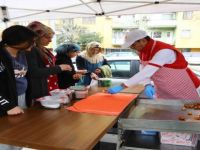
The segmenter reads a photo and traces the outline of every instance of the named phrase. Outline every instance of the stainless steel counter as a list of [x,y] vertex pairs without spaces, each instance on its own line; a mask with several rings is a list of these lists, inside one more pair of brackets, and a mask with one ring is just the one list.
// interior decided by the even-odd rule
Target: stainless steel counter
[[[119,121],[119,126],[120,126],[124,129],[145,130],[145,129],[158,131],[162,131],[183,132],[200,132],[200,120],[195,120],[194,117],[198,115],[200,115],[200,110],[199,110],[190,109],[182,110],[183,105],[191,101],[175,100],[146,100],[140,99],[135,109],[129,114],[128,118],[121,118]],[[183,116],[185,117],[185,121],[180,121],[178,117]],[[193,115],[188,115],[189,111]]]
[[[129,114],[128,118],[120,118],[118,122],[118,137],[119,141],[117,147],[119,149],[130,149],[139,150],[148,149],[171,150],[196,150],[200,149],[200,143],[196,148],[184,146],[168,145],[164,144],[160,144],[158,135],[153,136],[138,134],[138,130],[158,131],[177,132],[200,133],[200,120],[195,120],[194,117],[200,115],[200,110],[189,109],[183,110],[182,109],[185,104],[190,102],[194,103],[196,101],[184,100],[154,100],[140,99],[137,103],[135,108]],[[184,121],[179,120],[180,116],[186,117]],[[192,113],[192,115],[188,115],[188,113]],[[127,132],[129,133],[127,136]]]

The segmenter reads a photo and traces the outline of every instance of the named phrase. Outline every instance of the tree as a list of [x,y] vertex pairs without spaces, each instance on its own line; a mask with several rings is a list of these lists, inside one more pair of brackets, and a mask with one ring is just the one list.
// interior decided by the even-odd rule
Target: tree
[[73,19],[68,19],[63,21],[60,27],[57,27],[57,33],[58,31],[57,38],[57,45],[59,45],[63,43],[67,43],[69,42],[73,43],[77,43],[81,45],[82,49],[85,49],[85,45],[90,42],[93,41],[102,42],[103,38],[97,33],[93,32],[89,32],[88,29],[85,28],[74,24]]
[[87,32],[88,33],[81,33],[78,39],[78,44],[80,44],[83,50],[84,49],[85,49],[86,44],[90,42],[95,41],[101,43],[103,39],[103,37],[96,33],[92,32],[91,33]]
[[85,32],[86,29],[77,25],[75,25],[72,19],[67,19],[69,20],[64,20],[61,27],[60,26],[57,30],[59,34],[57,34],[57,41],[56,41],[58,45],[64,43],[72,42],[73,44],[73,42],[76,43],[78,38],[81,33]]

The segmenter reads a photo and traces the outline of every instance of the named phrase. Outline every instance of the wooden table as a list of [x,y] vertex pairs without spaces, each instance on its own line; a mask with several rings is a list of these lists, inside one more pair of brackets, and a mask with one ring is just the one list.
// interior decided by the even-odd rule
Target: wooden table
[[[127,88],[121,91],[120,93],[126,93],[135,94],[139,94],[144,90],[144,86],[142,85],[136,85],[136,86],[129,88]],[[100,92],[107,90],[107,88],[105,87],[98,87],[96,86],[92,88],[93,89],[89,91],[89,95],[91,95],[95,93]]]
[[72,112],[64,109],[54,110],[50,110],[39,108],[33,108],[25,111],[24,115],[4,117],[0,119],[0,139],[1,143],[5,143],[7,144],[34,148],[39,149],[54,150],[69,149],[84,150],[91,149],[101,138],[105,134],[107,130],[113,126],[117,119],[117,116],[107,116]]
[[64,108],[52,110],[44,109],[41,107],[32,107],[34,108],[27,109],[23,115],[15,116],[7,116],[0,118],[0,142],[2,143],[24,147],[37,148],[35,149],[54,150],[85,150],[92,149],[95,145],[112,126],[117,122],[118,116],[111,116],[99,115],[83,113],[72,112],[65,109]]

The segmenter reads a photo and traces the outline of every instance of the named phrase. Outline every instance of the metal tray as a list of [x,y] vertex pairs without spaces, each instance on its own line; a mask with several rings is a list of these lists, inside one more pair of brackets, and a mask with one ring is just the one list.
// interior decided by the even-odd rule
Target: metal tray
[[[189,109],[183,110],[182,109],[182,108],[186,102],[187,103],[191,102],[191,101],[179,100],[150,100],[140,99],[134,110],[129,114],[128,118],[120,118],[119,121],[119,128],[125,129],[128,130],[143,130],[162,131],[183,132],[197,133],[200,132],[200,120],[194,120],[194,116],[200,115],[200,110]],[[184,116],[186,121],[182,121],[178,120],[179,116]],[[192,113],[192,115],[188,115],[188,111]],[[192,103],[197,102],[193,100]]]

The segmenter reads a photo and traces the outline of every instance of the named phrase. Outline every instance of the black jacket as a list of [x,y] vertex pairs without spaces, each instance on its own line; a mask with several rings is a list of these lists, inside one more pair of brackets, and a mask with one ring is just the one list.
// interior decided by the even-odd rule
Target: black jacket
[[18,99],[17,95],[16,84],[13,67],[12,64],[12,60],[11,60],[9,55],[4,49],[0,49],[0,116],[8,114],[7,113],[7,111],[17,106],[18,104]]
[[51,75],[56,74],[61,72],[61,68],[59,66],[51,67],[46,67],[41,55],[41,54],[38,48],[37,47],[33,47],[31,51],[32,52],[27,52],[26,54],[28,66],[28,73],[29,79],[28,77],[29,85],[28,90],[31,94],[31,98],[33,99],[48,95],[49,93],[48,89],[48,85],[47,80],[50,74]]
[[58,74],[58,82],[59,88],[64,89],[74,85],[76,85],[74,84],[80,80],[75,80],[73,79],[73,75],[76,73],[72,62],[71,58],[69,57],[65,54],[60,54],[56,56],[56,65],[65,64],[67,64],[71,66],[72,67],[72,71],[64,71]]

